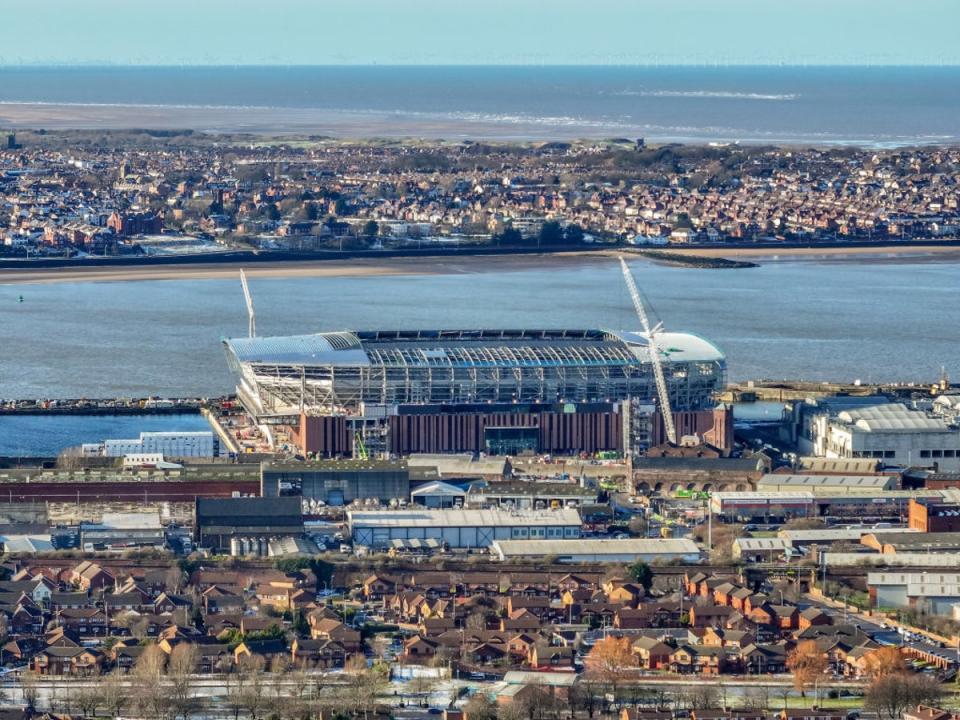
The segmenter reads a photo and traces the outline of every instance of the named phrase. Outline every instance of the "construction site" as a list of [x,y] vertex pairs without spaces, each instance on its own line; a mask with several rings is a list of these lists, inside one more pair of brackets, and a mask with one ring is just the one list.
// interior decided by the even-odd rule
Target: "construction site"
[[277,337],[258,337],[252,299],[245,277],[241,276],[249,314],[249,337],[223,340],[228,362],[237,379],[237,399],[273,445],[280,433],[304,456],[360,458],[428,452],[471,452],[497,455],[621,452],[677,439],[677,426],[713,428],[715,397],[725,386],[726,356],[712,342],[691,333],[665,331],[662,323],[650,321],[647,307],[626,264],[620,261],[642,331],[602,329],[395,330],[347,331]]

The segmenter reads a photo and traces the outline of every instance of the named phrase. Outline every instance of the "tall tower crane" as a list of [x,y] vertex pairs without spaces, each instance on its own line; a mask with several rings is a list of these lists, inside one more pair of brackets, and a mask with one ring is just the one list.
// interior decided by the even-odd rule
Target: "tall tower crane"
[[668,389],[663,369],[661,354],[656,338],[663,330],[662,322],[651,328],[647,314],[641,296],[629,267],[622,256],[619,259],[626,284],[637,315],[641,322],[644,336],[648,339],[648,348],[658,394],[661,414],[664,424],[668,441],[672,444],[676,444],[676,433]]
[[256,337],[256,326],[254,309],[252,297],[248,285],[244,269],[240,269],[240,279],[247,307],[248,315],[248,333],[251,338]]

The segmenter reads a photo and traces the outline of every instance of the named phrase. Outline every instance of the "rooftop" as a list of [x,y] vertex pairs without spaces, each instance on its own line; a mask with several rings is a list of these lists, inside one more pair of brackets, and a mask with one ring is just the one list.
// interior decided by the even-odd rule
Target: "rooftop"
[[[647,339],[638,332],[548,329],[510,330],[477,329],[473,330],[342,331],[305,335],[227,339],[223,342],[239,362],[265,365],[442,367],[457,366],[480,367],[504,367],[621,366],[647,362]],[[722,361],[724,354],[710,342],[696,335],[685,333],[660,333],[658,342],[665,361]]]
[[502,555],[514,557],[520,556],[581,555],[637,555],[699,555],[700,549],[692,540],[686,539],[573,539],[569,540],[496,540],[494,545]]
[[494,509],[416,509],[369,511],[348,511],[348,517],[352,527],[483,527],[506,526],[581,526],[580,514],[573,508],[562,508],[554,510],[534,511],[525,512]]

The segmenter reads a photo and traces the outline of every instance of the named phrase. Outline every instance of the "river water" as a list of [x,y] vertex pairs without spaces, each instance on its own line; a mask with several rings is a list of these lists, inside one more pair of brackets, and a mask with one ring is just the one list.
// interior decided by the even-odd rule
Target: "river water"
[[[934,381],[943,365],[954,378],[960,375],[960,262],[912,262],[880,263],[849,260],[840,262],[783,261],[743,270],[700,270],[633,262],[636,279],[669,330],[696,332],[713,341],[728,355],[729,379],[775,378],[886,381]],[[227,279],[203,280],[0,285],[0,398],[160,396],[211,396],[231,391],[233,387],[219,339],[246,334],[246,313],[239,281]],[[251,279],[260,335],[289,334],[339,329],[494,327],[638,327],[617,263],[548,263],[540,270],[484,272],[482,259],[466,258],[448,274],[386,277]]]

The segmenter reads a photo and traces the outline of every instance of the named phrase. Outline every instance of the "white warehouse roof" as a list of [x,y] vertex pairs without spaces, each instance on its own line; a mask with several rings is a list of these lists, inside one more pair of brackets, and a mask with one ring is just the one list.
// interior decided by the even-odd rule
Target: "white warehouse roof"
[[678,557],[699,556],[700,550],[696,543],[689,539],[578,539],[574,540],[496,540],[491,547],[491,552],[503,559],[517,557],[575,556],[611,557],[634,556],[638,557],[647,556]]
[[765,474],[757,483],[759,489],[763,486],[776,486],[803,489],[830,488],[848,488],[885,490],[894,488],[896,481],[894,477],[882,475],[821,475],[799,474],[774,474]]
[[946,432],[952,430],[943,419],[928,415],[922,411],[909,409],[901,403],[890,403],[846,410],[838,413],[838,419],[842,422],[850,424],[865,432]]
[[571,526],[579,527],[582,523],[579,513],[574,508],[524,512],[490,509],[407,509],[401,510],[361,511],[348,511],[348,517],[351,528],[363,527],[367,528],[380,527],[424,527],[428,528],[457,527]]

